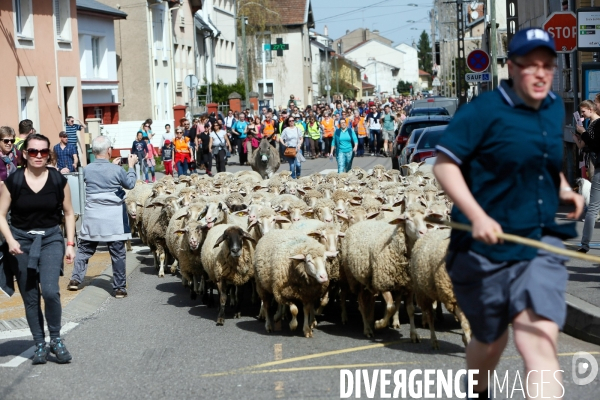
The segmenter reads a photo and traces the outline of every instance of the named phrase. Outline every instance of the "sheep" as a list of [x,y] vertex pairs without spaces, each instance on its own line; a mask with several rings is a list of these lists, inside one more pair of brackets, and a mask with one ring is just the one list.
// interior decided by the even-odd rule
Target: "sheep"
[[[412,342],[419,340],[414,321],[414,306],[412,302],[412,284],[409,273],[408,262],[412,248],[416,240],[427,232],[427,227],[425,222],[426,210],[423,206],[414,205],[392,222],[367,220],[352,225],[346,232],[346,237],[342,244],[342,264],[347,281],[351,291],[358,294],[359,307],[363,320],[363,332],[368,338],[373,336],[372,326],[374,321],[374,295],[380,293],[386,303],[386,312],[384,318],[375,322],[375,329],[382,329],[387,327],[390,318],[394,315],[393,327],[398,329],[399,325],[397,314],[402,296],[405,295],[405,303],[410,321],[410,334]],[[395,306],[392,291],[396,292]]]
[[258,183],[262,182],[263,178],[259,173],[255,171],[244,170],[238,172],[234,174],[234,178],[238,180],[239,183],[245,182]]
[[[254,248],[256,244],[256,240],[240,227],[235,225],[225,224],[214,227],[208,231],[201,252],[201,258],[202,264],[210,280],[216,283],[220,297],[220,304],[217,319],[217,326],[222,326],[224,322],[225,305],[227,300],[227,284],[231,283],[237,287],[244,285],[254,276]],[[240,302],[237,300],[234,318],[240,318]]]
[[358,222],[370,219],[376,218],[379,214],[379,212],[368,214],[366,210],[361,206],[355,206],[348,208],[345,213],[337,213],[338,220],[341,220],[341,231],[346,232],[349,227]]
[[139,237],[144,241],[142,237],[141,228],[143,212],[144,211],[143,207],[146,200],[152,193],[153,185],[146,184],[138,180],[133,189],[128,192],[125,198],[125,201],[129,219],[130,226],[132,231],[132,236],[136,231]]
[[404,178],[404,184],[408,186],[410,185],[423,186],[425,185],[422,175],[418,175],[414,174],[416,175],[411,175]]
[[285,188],[284,193],[291,195],[293,195],[299,198],[304,191],[304,190],[299,184],[296,180],[285,181]]
[[280,179],[278,179],[278,175],[276,178],[270,179],[267,185],[268,191],[269,193],[277,195],[284,193],[285,189],[285,182]]
[[254,228],[253,232],[253,236],[257,241],[272,230],[281,228],[281,223],[290,223],[290,220],[282,216],[277,214],[272,208],[264,208],[259,211],[254,221],[250,223],[248,227],[249,229]]
[[379,164],[375,166],[374,166],[372,170],[371,176],[375,178],[376,180],[381,181],[386,181],[387,177],[385,176],[386,172],[386,168],[383,165]]
[[[172,255],[178,262],[183,284],[187,286],[191,284],[191,288],[190,295],[192,300],[196,300],[196,296],[200,291],[200,283],[205,272],[202,266],[201,257],[201,249],[208,231],[204,222],[190,219],[182,228],[179,220],[172,218],[167,229],[167,247]],[[210,301],[210,295],[207,300]]]
[[367,214],[367,219],[369,215],[370,216],[376,215],[374,218],[378,220],[382,220],[386,218],[383,211],[388,211],[389,213],[393,209],[388,205],[382,204],[379,200],[375,200],[371,198],[367,198],[362,201],[361,207],[365,210]]
[[199,199],[205,203],[205,208],[201,214],[205,221],[208,229],[209,229],[218,224],[226,223],[227,219],[227,207],[224,201],[226,196],[221,195],[217,195]]
[[411,277],[417,305],[422,309],[424,321],[426,320],[431,332],[431,344],[434,349],[439,349],[439,345],[435,334],[433,312],[433,305],[436,301],[440,308],[442,303],[449,312],[453,314],[460,323],[463,330],[463,341],[466,347],[471,339],[471,331],[469,323],[459,306],[453,290],[453,286],[446,268],[445,259],[450,237],[450,229],[432,230],[416,241],[412,251],[409,264]]
[[315,204],[318,199],[324,197],[322,193],[316,190],[308,190],[305,192],[303,197],[305,202],[308,206],[312,208]]
[[335,188],[332,184],[328,183],[320,183],[315,189],[322,193],[325,198],[330,199],[331,199],[333,193],[335,189]]
[[283,195],[277,196],[272,199],[271,204],[272,208],[277,211],[285,211],[289,210],[290,206],[295,204],[299,206],[306,204],[302,200],[295,196],[290,194],[285,194]]
[[196,191],[198,195],[203,196],[210,196],[215,194],[215,189],[211,181],[203,181],[196,184]]
[[291,171],[287,170],[283,170],[285,171],[281,171],[276,174],[275,177],[284,182],[291,180]]
[[164,268],[165,262],[168,257],[166,243],[165,239],[169,222],[172,216],[179,208],[179,200],[177,196],[169,195],[164,196],[160,196],[154,199],[148,199],[145,208],[147,209],[143,217],[143,222],[146,234],[147,244],[153,253],[155,266],[158,271],[158,277],[164,277]]
[[271,207],[271,202],[272,200],[275,196],[267,192],[252,192],[248,197],[247,204],[259,204]]
[[278,210],[280,214],[287,216],[291,221],[292,223],[300,221],[305,219],[313,214],[313,209],[308,206],[304,202],[300,201],[301,202],[290,203],[287,208]]
[[333,213],[336,207],[334,202],[330,199],[326,198],[322,198],[317,200],[313,208],[313,214],[314,218],[320,220],[324,222],[337,222],[337,215]]
[[[268,333],[274,329],[268,307],[273,297],[280,306],[289,305],[292,318],[289,325],[292,331],[298,327],[297,318],[298,309],[293,301],[298,301],[302,303],[304,310],[304,321],[303,330],[304,336],[308,338],[313,336],[312,326],[314,318],[314,308],[313,304],[320,300],[327,289],[329,281],[325,265],[326,261],[325,247],[313,239],[300,232],[279,230],[268,233],[258,242],[255,250],[254,273],[258,294],[262,301],[262,306],[266,320],[265,327]],[[279,319],[276,314],[275,323]]]
[[332,199],[336,206],[335,210],[338,211],[345,212],[350,205],[360,205],[361,198],[346,191],[338,189],[333,192]]
[[239,193],[229,193],[225,198],[225,203],[231,212],[239,211],[243,210],[247,208],[244,197]]
[[419,169],[419,167],[425,164],[424,160],[423,162],[416,163],[418,162],[412,162],[408,164],[403,165],[400,167],[405,176],[410,176],[415,174]]
[[428,208],[432,214],[438,215],[441,220],[450,221],[450,213],[451,209],[448,204],[444,199],[437,199],[432,202],[428,204]]
[[197,196],[197,192],[196,188],[191,187],[187,187],[182,189],[177,193],[176,194],[179,198],[180,203],[182,206],[186,206],[190,204]]
[[400,172],[401,171],[393,169],[391,170],[386,171],[385,175],[387,176],[389,181],[394,182],[399,182],[401,181],[401,177]]
[[358,179],[362,179],[366,178],[367,174],[367,172],[363,169],[359,167],[354,167],[348,172],[353,175],[357,177]]
[[428,203],[432,203],[437,200],[438,195],[443,194],[433,183],[428,183],[422,188],[424,200]]
[[325,177],[321,174],[318,172],[314,172],[314,173],[309,176],[309,177],[312,181],[313,182],[311,186],[315,187],[319,185],[320,184],[325,182]]
[[414,204],[418,204],[425,201],[423,190],[420,186],[412,184],[412,185],[407,186],[404,192],[404,203],[406,208]]

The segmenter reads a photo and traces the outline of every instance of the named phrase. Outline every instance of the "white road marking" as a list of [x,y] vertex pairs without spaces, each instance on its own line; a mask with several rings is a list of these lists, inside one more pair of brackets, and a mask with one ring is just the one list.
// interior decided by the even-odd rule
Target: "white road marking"
[[[0,367],[16,368],[29,359],[33,356],[35,350],[35,346],[31,347],[9,361],[0,365]],[[4,337],[3,335],[0,339],[13,338],[17,337],[30,336],[31,334],[29,330],[20,329],[7,332],[2,332],[6,334],[12,332],[17,336]],[[68,322],[61,329],[61,335],[65,334],[74,328],[78,325],[78,323]],[[51,338],[47,337],[45,339],[48,343]],[[26,334],[23,334],[23,331],[26,331]]]

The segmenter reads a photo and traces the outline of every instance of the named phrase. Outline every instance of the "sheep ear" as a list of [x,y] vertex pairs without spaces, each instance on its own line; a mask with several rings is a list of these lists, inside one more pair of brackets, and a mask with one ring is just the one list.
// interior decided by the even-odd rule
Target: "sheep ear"
[[247,209],[240,210],[237,212],[237,216],[243,216],[248,215],[248,209],[246,208]]
[[302,188],[297,188],[297,191],[302,194],[304,195],[305,194],[305,190]]
[[382,205],[382,208],[381,206],[382,211],[393,211],[391,207],[388,205]]
[[427,210],[429,211],[425,214],[429,217],[440,219],[443,219],[444,217],[444,215],[438,213],[434,213],[429,210]]
[[258,220],[254,219],[256,220],[251,221],[248,226],[249,230],[250,229],[257,225],[258,224]]
[[277,212],[282,215],[290,215],[290,214],[289,210],[283,209],[279,209],[279,206]]
[[390,221],[389,224],[397,225],[405,223],[405,221],[409,219],[406,214],[404,214]]
[[320,238],[321,238],[322,235],[321,232],[317,231],[312,231],[308,233],[308,236],[315,238],[315,239]]
[[376,217],[381,213],[379,212],[374,212],[367,214],[366,218],[368,219],[372,219]]
[[343,232],[338,232],[338,237],[345,237],[345,233]]
[[190,213],[189,212],[188,210],[186,213],[181,215],[176,218],[178,220],[180,220],[184,218],[188,218]]
[[214,248],[218,247],[226,238],[226,234],[224,233],[218,238],[213,247]]
[[422,161],[418,163],[418,165],[419,167],[425,164],[425,161]]
[[261,185],[257,185],[253,187],[252,190],[257,191],[261,190],[263,187]]
[[289,257],[291,259],[301,260],[305,260],[306,256],[302,254],[299,254]]
[[425,207],[429,206],[428,205],[426,201],[422,198],[419,198],[419,203]]
[[338,212],[336,214],[338,218],[340,218],[346,221],[350,220],[349,219],[349,217],[345,214]]
[[188,229],[186,228],[182,228],[184,229],[179,229],[175,231],[176,234],[181,235],[188,232]]
[[336,252],[326,251],[324,254],[326,258],[333,258],[337,257],[338,253],[336,250]]
[[243,238],[244,238],[256,244],[256,242],[255,238],[250,235],[250,234],[244,231],[242,233]]
[[276,217],[275,215],[275,220],[281,222],[285,222],[290,223],[291,221],[289,219],[282,216],[277,215]]

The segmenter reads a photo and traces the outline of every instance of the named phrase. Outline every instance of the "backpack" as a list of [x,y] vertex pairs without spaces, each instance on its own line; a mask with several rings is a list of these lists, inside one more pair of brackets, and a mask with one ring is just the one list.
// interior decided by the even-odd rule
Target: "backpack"
[[[62,178],[62,174],[54,168],[48,167],[49,175],[49,179],[51,179],[53,185],[57,188],[60,188],[57,191],[57,197],[58,207],[62,214],[62,206],[64,199],[64,190],[60,190],[62,185],[61,178]],[[25,182],[24,171],[25,173],[25,168],[19,168],[14,174],[14,179],[11,192],[11,202],[17,201],[22,187]]]

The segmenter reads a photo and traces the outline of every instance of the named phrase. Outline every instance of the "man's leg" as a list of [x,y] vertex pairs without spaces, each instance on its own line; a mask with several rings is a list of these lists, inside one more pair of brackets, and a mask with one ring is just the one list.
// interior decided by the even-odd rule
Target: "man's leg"
[[115,241],[107,243],[111,259],[113,271],[113,289],[115,290],[119,289],[126,290],[126,256],[125,241]]
[[78,244],[77,250],[75,258],[74,267],[72,273],[71,279],[81,284],[85,277],[88,265],[88,261],[94,254],[99,243],[82,239],[79,239]]
[[[527,384],[530,395],[541,397],[541,393],[550,398],[562,398],[564,390],[557,380],[558,378],[562,383],[562,373],[558,372],[555,379],[554,373],[560,369],[557,357],[557,344],[559,329],[555,322],[545,319],[535,314],[532,309],[525,309],[514,318],[513,323],[515,345],[523,358],[525,366],[525,372],[528,377]],[[542,370],[547,371],[542,378]]]
[[487,379],[488,375],[488,371],[493,371],[498,363],[500,358],[507,343],[508,337],[508,330],[506,330],[498,340],[488,344],[480,342],[473,336],[466,349],[466,353],[467,369],[479,369],[479,374],[474,376],[474,380],[478,380],[478,384],[474,386],[474,392],[482,392],[488,388],[488,384]]

